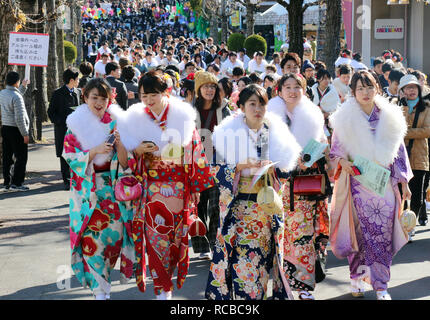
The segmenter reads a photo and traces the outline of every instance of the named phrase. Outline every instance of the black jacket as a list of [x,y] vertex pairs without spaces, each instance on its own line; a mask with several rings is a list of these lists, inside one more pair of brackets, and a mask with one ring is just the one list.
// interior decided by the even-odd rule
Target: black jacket
[[127,110],[128,108],[128,98],[127,89],[124,83],[125,82],[119,81],[119,80],[112,76],[108,76],[107,75],[106,80],[110,85],[111,87],[116,89],[116,99],[117,103],[122,109]]
[[56,153],[57,157],[60,157],[62,153],[65,134],[67,130],[66,120],[67,116],[73,112],[75,108],[80,105],[80,93],[78,89],[74,89],[72,94],[68,88],[64,85],[53,92],[48,109],[48,115],[51,121],[54,125],[55,142],[56,148]]

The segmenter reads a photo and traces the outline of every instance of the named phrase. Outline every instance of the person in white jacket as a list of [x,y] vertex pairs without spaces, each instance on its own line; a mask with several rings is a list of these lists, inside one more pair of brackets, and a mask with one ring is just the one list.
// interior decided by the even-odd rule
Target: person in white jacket
[[312,86],[313,99],[313,103],[321,108],[324,115],[325,121],[325,125],[324,130],[328,138],[331,134],[328,125],[328,118],[331,114],[337,110],[341,103],[340,98],[336,89],[332,84],[332,78],[330,72],[325,69],[320,69],[317,73],[317,83]]

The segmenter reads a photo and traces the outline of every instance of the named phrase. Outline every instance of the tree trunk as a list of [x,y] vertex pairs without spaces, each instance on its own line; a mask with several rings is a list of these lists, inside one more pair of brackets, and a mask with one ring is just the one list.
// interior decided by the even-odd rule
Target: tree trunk
[[[50,34],[49,48],[48,65],[47,74],[48,72],[47,83],[47,91],[48,99],[50,99],[54,90],[59,87],[59,78],[58,67],[57,60],[58,62],[57,47],[57,21],[53,21],[49,23],[50,25],[49,36]],[[56,7],[55,0],[47,0],[47,12],[56,12]]]
[[[35,108],[36,126],[36,140],[42,140],[42,123],[48,120],[47,113],[47,100],[48,102],[47,93],[47,68],[43,67],[35,67],[36,77],[36,89],[37,87],[36,95],[36,104]],[[46,18],[46,11],[45,0],[38,0],[38,8],[39,18]],[[46,22],[38,24],[37,29],[37,33],[46,33]]]
[[215,43],[219,44],[221,40],[220,38],[219,40],[218,25],[218,21],[216,16],[214,15],[216,14],[212,14],[210,18],[210,37],[212,37]]
[[62,28],[56,28],[57,30],[57,34],[56,39],[57,41],[56,46],[58,59],[57,62],[58,76],[59,82],[62,82],[62,76],[65,69],[65,62],[64,41],[64,32]]
[[294,52],[298,54],[301,59],[303,59],[303,4],[304,0],[291,0],[289,5],[287,9],[288,10],[289,28],[289,41],[290,39],[289,48],[289,52]]
[[249,1],[249,0],[247,1],[246,12],[246,36],[248,37],[253,34],[254,34],[254,27],[255,23],[254,10],[254,4],[253,6]]
[[77,48],[77,56],[76,63],[75,61],[76,66],[79,66],[83,60],[83,44],[82,35],[83,37],[82,28],[82,24],[81,7],[77,5],[75,5],[76,25],[75,31],[76,35],[75,44]]
[[342,0],[333,0],[331,1],[327,1],[326,26],[326,36],[322,60],[326,63],[328,71],[335,77],[335,68],[334,64],[340,52],[340,34],[342,19]]
[[[36,135],[35,130],[36,126],[35,119],[35,100],[36,96],[35,94],[37,90],[36,87],[36,82],[35,71],[36,67],[31,67],[30,76],[30,82],[27,87],[27,90],[24,96],[24,100],[30,122],[29,137],[30,143],[34,143],[36,139]],[[34,17],[34,16],[38,14],[38,0],[27,0],[20,2],[20,7],[24,14],[28,14]],[[24,28],[19,31],[26,32],[35,32],[37,29],[37,25],[29,22],[28,21]],[[19,74],[24,75],[25,71],[25,67],[19,67]]]

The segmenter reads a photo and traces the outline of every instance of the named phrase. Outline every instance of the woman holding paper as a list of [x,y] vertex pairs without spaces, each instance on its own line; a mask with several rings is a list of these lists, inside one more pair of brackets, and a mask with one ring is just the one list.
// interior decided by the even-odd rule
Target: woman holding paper
[[[364,293],[363,279],[369,280],[379,300],[390,300],[391,298],[387,291],[387,285],[390,278],[390,268],[393,257],[407,241],[407,236],[401,228],[399,217],[402,210],[400,191],[398,186],[401,182],[403,199],[411,199],[408,184],[412,174],[403,140],[407,130],[405,119],[400,108],[391,104],[384,98],[377,94],[377,86],[375,78],[368,71],[360,71],[353,75],[351,85],[352,95],[330,119],[334,132],[331,149],[330,158],[336,168],[334,196],[332,202],[330,240],[333,253],[339,258],[348,258],[350,268],[351,292],[354,297],[361,297]],[[381,173],[385,167],[391,173],[385,189],[382,183],[383,196],[365,187],[355,176],[359,174],[352,162],[363,158],[378,165]],[[357,166],[362,174],[360,180],[366,178],[365,168]]]
[[[327,181],[326,186],[330,187],[325,168],[325,159],[324,157],[309,168],[304,165],[304,159],[299,159],[299,165],[291,176],[287,175],[281,177],[281,181],[285,186],[283,193],[283,199],[285,215],[284,260],[284,265],[286,276],[289,280],[291,288],[299,292],[299,298],[303,300],[314,300],[313,295],[309,292],[315,289],[316,282],[323,281],[324,275],[322,269],[318,269],[316,274],[317,257],[325,253],[325,246],[329,235],[328,206],[327,195],[330,191],[326,188],[322,193],[312,196],[300,197],[295,191],[292,175],[295,181],[299,180],[298,176],[309,175],[320,175]],[[280,116],[288,125],[295,138],[304,150],[311,143],[326,143],[327,139],[324,133],[324,117],[320,109],[305,96],[306,88],[306,81],[301,75],[291,73],[283,76],[278,83],[279,95],[269,101],[268,110]],[[320,189],[324,189],[322,183]]]
[[261,300],[267,298],[268,281],[272,272],[274,278],[273,287],[273,296],[278,299],[286,299],[287,293],[281,279],[279,270],[282,266],[283,224],[282,202],[279,196],[279,213],[270,214],[258,200],[258,195],[264,185],[264,176],[260,176],[263,166],[273,164],[269,171],[273,188],[279,194],[282,186],[273,169],[276,166],[276,173],[287,172],[293,169],[296,165],[301,149],[288,128],[278,116],[266,112],[268,98],[264,89],[257,85],[248,85],[240,94],[238,104],[240,108],[237,115],[232,115],[225,119],[215,128],[213,139],[216,150],[218,166],[217,178],[221,192],[220,203],[221,219],[206,291],[206,298],[218,300],[243,299]]

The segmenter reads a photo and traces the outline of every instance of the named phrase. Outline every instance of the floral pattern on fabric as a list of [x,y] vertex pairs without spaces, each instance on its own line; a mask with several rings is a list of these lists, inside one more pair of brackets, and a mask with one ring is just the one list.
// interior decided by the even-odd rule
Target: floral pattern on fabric
[[287,295],[279,276],[279,267],[278,262],[282,260],[283,226],[283,214],[273,215],[265,213],[255,200],[245,200],[239,199],[239,194],[233,195],[233,185],[235,169],[231,166],[220,166],[217,172],[217,179],[220,184],[221,195],[220,199],[221,205],[221,220],[214,249],[205,296],[210,300],[259,300],[266,299],[268,294],[268,281],[271,275],[273,276],[273,298],[278,299],[285,299]]
[[[109,294],[111,280],[110,275],[119,256],[132,262],[121,267],[120,278],[122,283],[126,282],[133,276],[134,247],[131,238],[130,220],[132,216],[132,211],[129,204],[118,203],[115,199],[113,187],[113,182],[116,172],[117,159],[116,154],[111,160],[110,171],[95,173],[93,163],[89,163],[89,150],[83,150],[75,135],[69,130],[66,134],[64,144],[63,156],[69,165],[71,169],[70,215],[71,264],[77,278],[84,287],[88,286],[93,290],[99,287]],[[113,132],[116,123],[108,116],[102,118],[106,132]]]
[[303,200],[298,196],[294,196],[294,207],[295,211],[290,212],[290,180],[280,179],[284,183],[283,198],[285,217],[284,258],[284,262],[285,274],[292,289],[297,290],[313,291],[316,285],[315,276],[315,265],[317,257],[315,246],[316,239],[320,236],[328,238],[329,232],[328,205],[328,200],[320,201],[313,201]]
[[[390,268],[395,251],[394,246],[394,238],[398,238],[405,237],[401,230],[395,227],[397,218],[396,217],[400,211],[400,195],[398,183],[407,182],[412,176],[412,172],[403,142],[399,147],[398,156],[395,158],[394,163],[387,168],[391,172],[390,181],[384,197],[380,197],[363,186],[355,179],[351,177],[351,192],[355,209],[357,213],[359,224],[356,229],[359,252],[348,256],[351,278],[357,278],[362,276],[369,277],[374,290],[386,290],[388,281],[390,280]],[[341,145],[335,131],[333,137],[330,157],[332,161],[336,161],[341,158],[348,160],[349,156]],[[372,130],[375,130],[379,122],[380,116],[380,111],[376,106],[369,118],[369,124]]]
[[143,292],[146,290],[146,270],[147,262],[143,253],[147,252],[149,269],[154,282],[154,291],[157,296],[163,291],[173,291],[172,281],[173,273],[177,268],[177,289],[181,288],[188,272],[189,261],[188,250],[188,219],[190,212],[189,202],[191,193],[199,193],[214,186],[215,182],[210,171],[197,130],[194,130],[192,141],[184,149],[184,157],[181,163],[156,160],[150,163],[143,163],[141,158],[137,159],[130,155],[128,163],[134,174],[142,183],[144,190],[143,198],[134,202],[135,208],[133,226],[133,236],[135,243],[137,263],[136,277],[139,290]]

